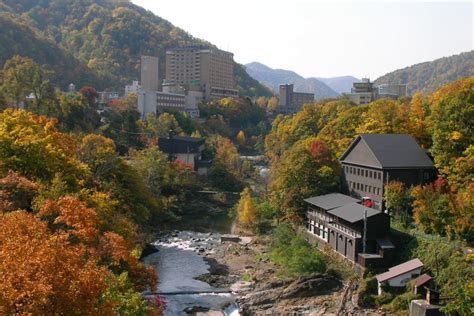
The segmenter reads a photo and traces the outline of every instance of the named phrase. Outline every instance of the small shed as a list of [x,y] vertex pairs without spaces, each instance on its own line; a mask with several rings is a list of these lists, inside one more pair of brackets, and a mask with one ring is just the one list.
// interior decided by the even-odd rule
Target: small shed
[[404,287],[412,279],[419,276],[423,267],[423,263],[418,259],[416,258],[391,268],[386,272],[376,276],[378,283],[378,294],[381,295],[382,293],[382,285],[387,284],[392,287]]
[[428,285],[433,278],[429,275],[425,273],[416,278],[414,282],[414,294],[422,294],[422,295],[426,293],[425,287],[428,286]]

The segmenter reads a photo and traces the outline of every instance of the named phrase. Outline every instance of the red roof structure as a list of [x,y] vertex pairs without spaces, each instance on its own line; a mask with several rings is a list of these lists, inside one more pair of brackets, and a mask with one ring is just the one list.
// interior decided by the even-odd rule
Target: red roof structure
[[432,280],[433,278],[429,275],[425,273],[416,278],[414,282],[416,287],[419,287],[424,285]]

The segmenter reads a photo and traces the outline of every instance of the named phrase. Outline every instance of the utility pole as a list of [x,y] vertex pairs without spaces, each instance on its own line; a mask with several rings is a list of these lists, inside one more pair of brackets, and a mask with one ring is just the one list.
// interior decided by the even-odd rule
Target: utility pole
[[367,238],[366,240],[367,226],[367,209],[364,208],[364,220],[363,237],[363,253],[366,253],[366,244]]

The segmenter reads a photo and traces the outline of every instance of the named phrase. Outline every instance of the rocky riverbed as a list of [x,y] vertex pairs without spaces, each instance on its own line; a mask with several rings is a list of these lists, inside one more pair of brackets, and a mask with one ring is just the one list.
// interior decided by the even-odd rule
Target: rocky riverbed
[[160,281],[156,292],[165,299],[167,307],[164,315],[332,315],[350,314],[355,315],[363,315],[367,312],[357,308],[353,294],[356,288],[354,282],[345,282],[326,274],[317,274],[301,278],[283,279],[277,276],[277,267],[265,257],[271,240],[267,237],[230,237],[215,233],[201,233],[182,231],[163,235],[153,244],[160,250],[144,259],[146,264],[154,266],[160,275]]

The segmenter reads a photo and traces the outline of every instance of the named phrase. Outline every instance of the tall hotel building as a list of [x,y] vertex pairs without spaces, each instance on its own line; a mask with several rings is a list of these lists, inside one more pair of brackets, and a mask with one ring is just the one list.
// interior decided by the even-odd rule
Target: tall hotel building
[[206,99],[216,98],[230,96],[238,96],[238,91],[235,87],[233,68],[234,61],[232,53],[205,46],[188,46],[184,47],[179,47],[167,50],[166,55],[166,81],[170,84],[179,85],[188,90],[199,90],[203,92]]

